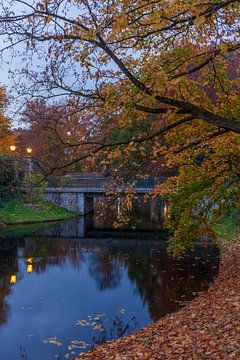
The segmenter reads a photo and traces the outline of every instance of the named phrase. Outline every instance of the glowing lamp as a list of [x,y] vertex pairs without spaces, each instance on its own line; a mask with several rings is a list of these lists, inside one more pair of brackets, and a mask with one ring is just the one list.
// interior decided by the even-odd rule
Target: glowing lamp
[[11,145],[10,147],[10,151],[13,152],[16,150],[16,146],[15,145]]
[[31,154],[32,152],[32,148],[29,147],[26,149],[28,154]]
[[164,219],[166,220],[168,216],[168,209],[166,204],[164,204]]
[[16,275],[11,275],[10,282],[11,284],[15,284],[17,280],[17,279]]

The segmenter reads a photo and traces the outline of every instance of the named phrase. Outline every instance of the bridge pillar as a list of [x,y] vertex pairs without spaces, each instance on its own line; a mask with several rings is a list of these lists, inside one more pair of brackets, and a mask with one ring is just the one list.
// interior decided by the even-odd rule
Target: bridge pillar
[[57,205],[65,208],[71,211],[74,211],[80,214],[80,215],[84,215],[92,212],[93,210],[93,196],[87,194],[83,192],[78,192],[71,189],[70,189],[66,191],[66,189],[52,188],[48,188],[46,192],[45,198],[50,202]]
[[85,198],[84,193],[76,193],[76,208],[75,212],[76,211],[80,214],[84,214],[86,213],[85,208]]

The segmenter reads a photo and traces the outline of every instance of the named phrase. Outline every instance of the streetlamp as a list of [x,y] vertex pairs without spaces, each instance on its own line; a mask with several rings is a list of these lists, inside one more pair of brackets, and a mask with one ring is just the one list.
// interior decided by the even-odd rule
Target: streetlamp
[[[27,147],[26,150],[26,151],[29,156],[27,158],[27,174],[30,174],[32,169],[32,160],[31,156],[33,149],[31,147]],[[18,166],[17,161],[15,158],[14,164],[16,176],[17,180],[18,178]],[[13,144],[9,146],[11,153],[15,153],[17,148],[16,145]]]
[[[14,169],[16,180],[18,180],[18,163],[16,157],[17,156],[13,156],[13,163]],[[9,145],[11,146],[9,147],[12,154],[14,154],[16,150],[16,145],[12,144],[13,145]]]
[[15,152],[16,150],[16,146],[14,145],[10,145],[10,150],[11,152]]
[[32,160],[31,156],[32,152],[32,148],[31,147],[27,147],[27,148],[26,150],[29,156],[28,157],[28,176],[31,172],[32,168]]

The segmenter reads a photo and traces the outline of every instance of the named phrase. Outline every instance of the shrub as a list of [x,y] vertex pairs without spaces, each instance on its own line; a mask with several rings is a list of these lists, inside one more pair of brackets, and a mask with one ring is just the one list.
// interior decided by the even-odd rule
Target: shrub
[[46,186],[46,182],[43,178],[43,176],[40,172],[33,171],[32,172],[24,176],[23,182],[23,186],[24,192],[25,192],[27,197],[27,201],[30,203],[36,203],[44,199],[45,190]]
[[16,173],[16,171],[13,160],[7,156],[0,156],[0,204],[2,204],[11,197],[17,192],[18,192],[18,181]]

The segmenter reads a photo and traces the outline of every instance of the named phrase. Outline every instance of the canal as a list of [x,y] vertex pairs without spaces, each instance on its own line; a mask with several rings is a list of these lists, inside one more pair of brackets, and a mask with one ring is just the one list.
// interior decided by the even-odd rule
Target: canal
[[192,252],[186,252],[180,259],[173,259],[167,253],[167,236],[162,225],[160,230],[157,226],[166,215],[166,211],[155,206],[146,207],[142,222],[136,214],[129,225],[115,231],[112,226],[114,218],[110,212],[106,213],[102,208],[94,216],[78,218],[65,223],[46,224],[40,225],[36,228],[32,226],[20,226],[8,228],[6,232],[0,234],[0,360],[28,359],[29,360],[72,359],[81,352],[89,350],[94,345],[130,334],[155,321],[168,313],[175,311],[192,299],[200,292],[206,290],[217,274],[219,262],[219,249],[213,243],[204,248],[197,242]]

